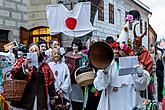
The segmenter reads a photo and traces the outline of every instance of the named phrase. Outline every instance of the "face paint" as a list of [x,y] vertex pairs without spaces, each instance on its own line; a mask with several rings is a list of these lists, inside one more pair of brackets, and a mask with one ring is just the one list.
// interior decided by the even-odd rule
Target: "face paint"
[[46,44],[44,43],[40,45],[40,50],[41,52],[45,52],[46,50]]
[[34,45],[30,47],[29,50],[30,53],[37,52],[38,57],[40,53],[40,51],[37,45]]
[[78,51],[78,46],[74,44],[73,43],[72,50],[73,48],[73,52],[77,53]]

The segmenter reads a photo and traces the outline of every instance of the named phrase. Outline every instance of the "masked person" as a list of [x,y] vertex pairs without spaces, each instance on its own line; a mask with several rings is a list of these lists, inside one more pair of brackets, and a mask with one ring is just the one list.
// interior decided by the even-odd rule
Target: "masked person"
[[53,74],[48,64],[44,62],[43,63],[44,58],[40,51],[40,49],[38,45],[36,44],[31,44],[29,47],[29,52],[32,53],[37,53],[38,59],[38,68],[35,66],[29,66],[30,62],[31,64],[31,59],[26,59],[22,57],[19,58],[14,66],[13,66],[11,74],[13,79],[22,80],[27,80],[28,82],[25,88],[21,101],[17,102],[12,102],[12,105],[15,107],[23,109],[36,110],[42,110],[47,109],[47,101],[48,93],[52,101],[53,99],[54,101],[53,97],[55,96],[54,79],[55,79]]
[[17,59],[19,59],[21,57],[26,57],[26,53],[28,52],[28,48],[24,45],[23,44],[19,44],[17,50]]
[[39,45],[40,51],[45,57],[45,51],[46,51],[48,47],[47,48],[47,43],[44,39],[40,39],[37,43]]
[[[124,75],[121,75],[120,68],[120,64],[124,63],[126,67],[127,66],[126,62],[119,62],[123,60],[119,60],[120,58],[124,58],[124,57],[128,60],[129,57],[126,56],[134,56],[134,54],[131,49],[129,45],[129,23],[136,19],[139,19],[140,15],[139,11],[134,10],[130,11],[128,16],[127,17],[127,18],[131,18],[133,19],[128,19],[118,38],[116,42],[110,44],[113,49],[114,54],[114,58],[111,63],[107,68],[98,70],[96,78],[94,80],[94,85],[97,90],[102,90],[102,92],[101,96],[97,110],[144,110],[145,108],[143,104],[143,101],[139,91],[141,90],[145,90],[148,86],[150,79],[150,75],[148,71],[144,67],[142,63],[137,59],[136,63],[137,64],[132,67],[128,67],[125,71]],[[135,70],[134,72],[129,70],[131,68]],[[135,16],[133,16],[129,14],[133,14]]]
[[[69,95],[71,91],[71,87],[70,72],[68,66],[63,62],[62,61],[60,50],[56,48],[53,48],[52,51],[52,60],[49,64],[50,67],[53,72],[54,76],[56,77],[56,81],[54,83],[56,91],[57,97],[58,97],[55,102],[57,102],[55,106],[56,106],[55,108],[57,108],[58,103],[59,104],[61,104],[59,100],[61,100],[61,98],[63,99],[63,103],[65,106],[69,106],[70,104],[70,100]],[[69,110],[69,108],[66,109]]]
[[80,39],[76,38],[75,37],[71,44],[72,48],[73,51],[69,51],[65,56],[66,60],[66,62],[68,65],[70,70],[71,76],[71,84],[72,88],[71,97],[72,109],[75,110],[82,110],[83,108],[84,99],[83,95],[83,91],[80,86],[79,86],[75,80],[74,72],[75,72],[77,68],[82,67],[84,67],[88,65],[89,64],[87,55],[82,52],[82,43]]
[[65,55],[65,50],[62,46],[61,48],[60,45],[58,41],[56,41],[50,40],[49,45],[50,48],[49,49],[45,51],[46,58],[46,62],[49,63],[51,61],[52,49],[55,48],[60,49],[60,52],[62,56],[62,61],[66,61],[65,60],[63,56]]
[[114,50],[114,54],[115,58],[107,68],[102,70],[98,70],[96,78],[94,80],[94,85],[97,90],[102,90],[102,92],[101,96],[97,110],[134,110],[136,109],[143,110],[143,106],[142,99],[140,95],[139,90],[144,90],[147,88],[149,81],[149,73],[139,65],[138,64],[135,68],[136,70],[136,74],[131,74],[129,70],[128,72],[129,74],[127,75],[119,76],[119,64],[118,60],[115,60],[116,58],[128,56],[129,54],[124,50],[120,48],[118,43],[117,43],[116,43],[113,48]]

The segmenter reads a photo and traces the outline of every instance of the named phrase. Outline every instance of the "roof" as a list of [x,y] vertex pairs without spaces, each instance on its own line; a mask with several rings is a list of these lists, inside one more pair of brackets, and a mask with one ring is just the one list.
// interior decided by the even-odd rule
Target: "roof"
[[150,12],[150,8],[139,0],[131,0],[138,5],[146,11],[150,13],[151,14],[153,13],[151,12]]

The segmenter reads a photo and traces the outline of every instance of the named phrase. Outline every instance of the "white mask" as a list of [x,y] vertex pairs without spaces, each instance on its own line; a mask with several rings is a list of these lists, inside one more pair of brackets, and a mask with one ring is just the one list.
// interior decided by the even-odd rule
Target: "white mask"
[[74,44],[73,44],[72,48],[74,53],[77,53],[78,51],[78,46]]
[[40,50],[41,52],[45,52],[46,50],[46,43],[45,45],[44,43],[40,45]]
[[23,56],[23,52],[22,51],[18,51],[17,54],[18,54],[18,58],[21,58],[19,57]]

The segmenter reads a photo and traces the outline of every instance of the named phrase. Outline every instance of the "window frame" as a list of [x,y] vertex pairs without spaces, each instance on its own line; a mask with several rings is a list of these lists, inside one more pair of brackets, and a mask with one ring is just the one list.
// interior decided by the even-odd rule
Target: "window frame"
[[144,20],[140,19],[140,34],[144,33],[143,32],[143,21]]
[[104,2],[105,1],[101,0],[99,5],[98,8],[98,20],[103,21],[104,21]]
[[110,3],[109,4],[109,23],[114,24],[114,5]]

